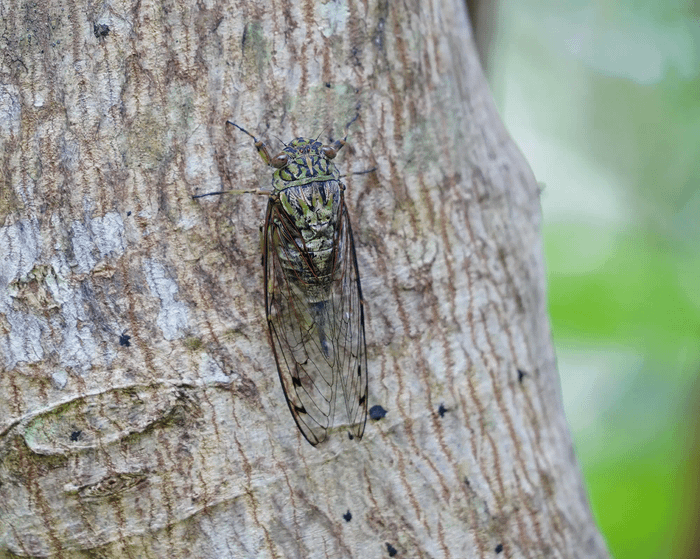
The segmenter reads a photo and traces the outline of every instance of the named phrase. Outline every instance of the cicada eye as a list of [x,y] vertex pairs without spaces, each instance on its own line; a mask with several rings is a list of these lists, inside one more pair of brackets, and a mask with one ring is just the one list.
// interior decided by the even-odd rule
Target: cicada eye
[[323,146],[321,149],[322,152],[327,159],[332,159],[337,155],[337,151],[331,147],[329,146]]
[[288,155],[283,152],[276,156],[270,161],[270,165],[276,168],[280,169],[284,167],[288,164]]

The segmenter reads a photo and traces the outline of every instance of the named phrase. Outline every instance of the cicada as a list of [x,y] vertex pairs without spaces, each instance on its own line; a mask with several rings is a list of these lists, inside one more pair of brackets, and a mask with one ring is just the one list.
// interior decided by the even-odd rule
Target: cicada
[[270,341],[286,402],[299,429],[308,442],[314,445],[324,441],[333,426],[347,425],[351,436],[361,440],[365,427],[368,408],[368,377],[364,317],[364,303],[352,229],[344,195],[345,187],[333,160],[346,143],[349,126],[357,119],[357,115],[346,125],[344,137],[327,146],[315,139],[297,137],[272,158],[265,143],[234,122],[229,124],[251,137],[258,153],[266,164],[274,168],[271,189],[234,190],[204,194],[197,197],[226,192],[263,194],[268,197],[262,240],[265,307]]

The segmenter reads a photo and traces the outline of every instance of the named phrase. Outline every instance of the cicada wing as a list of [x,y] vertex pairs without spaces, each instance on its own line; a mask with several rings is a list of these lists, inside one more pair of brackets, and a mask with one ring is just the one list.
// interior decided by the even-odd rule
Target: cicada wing
[[277,365],[278,373],[289,409],[298,427],[310,444],[315,445],[325,440],[333,419],[337,385],[335,378],[334,353],[331,339],[326,337],[322,324],[326,319],[326,310],[323,304],[310,304],[304,278],[311,274],[311,265],[303,247],[296,244],[301,235],[282,209],[271,200],[268,204],[263,243],[266,309],[270,338]]
[[336,406],[335,423],[348,425],[352,434],[360,439],[364,432],[368,409],[368,376],[364,319],[364,304],[353,236],[347,208],[341,194],[341,204],[336,245],[337,254],[336,259],[337,266],[335,278],[332,287],[333,344],[337,352],[335,366],[340,387],[337,393],[337,398],[343,398],[343,403]]

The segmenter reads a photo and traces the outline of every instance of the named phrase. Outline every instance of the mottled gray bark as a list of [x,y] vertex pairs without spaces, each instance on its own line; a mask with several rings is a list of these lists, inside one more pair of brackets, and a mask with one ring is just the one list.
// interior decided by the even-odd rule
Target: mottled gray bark
[[[0,556],[159,558],[301,557],[403,557],[607,557],[605,547],[593,523],[564,417],[546,310],[537,183],[497,117],[475,55],[463,2],[208,2],[106,2],[1,0],[0,142]],[[254,195],[191,200],[192,193],[268,185],[270,178],[247,137],[224,127],[230,117],[275,146],[298,135],[338,138],[359,102],[361,114],[336,162],[346,173],[378,167],[374,175],[348,175],[346,197],[352,217],[366,302],[371,403],[389,411],[384,420],[369,422],[362,441],[350,441],[341,428],[315,449],[298,433],[286,406],[267,339],[259,242],[265,199]]]

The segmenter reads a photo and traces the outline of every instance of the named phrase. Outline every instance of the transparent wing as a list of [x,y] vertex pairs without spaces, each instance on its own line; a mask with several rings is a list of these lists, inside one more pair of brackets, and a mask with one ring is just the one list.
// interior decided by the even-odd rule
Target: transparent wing
[[313,258],[302,244],[302,236],[281,208],[271,200],[268,205],[264,238],[266,306],[270,336],[280,379],[290,411],[304,437],[314,446],[323,441],[332,425],[347,425],[355,436],[362,438],[367,414],[367,376],[363,302],[352,233],[346,208],[341,196],[339,221],[333,245],[333,264],[331,276],[323,281],[319,281]]
[[364,318],[364,303],[352,231],[347,209],[342,198],[337,246],[338,256],[337,262],[339,274],[332,285],[334,326],[334,336],[335,344],[338,349],[338,379],[340,383],[340,389],[345,409],[336,411],[336,423],[349,425],[353,434],[360,440],[364,432],[368,407],[368,383]]

